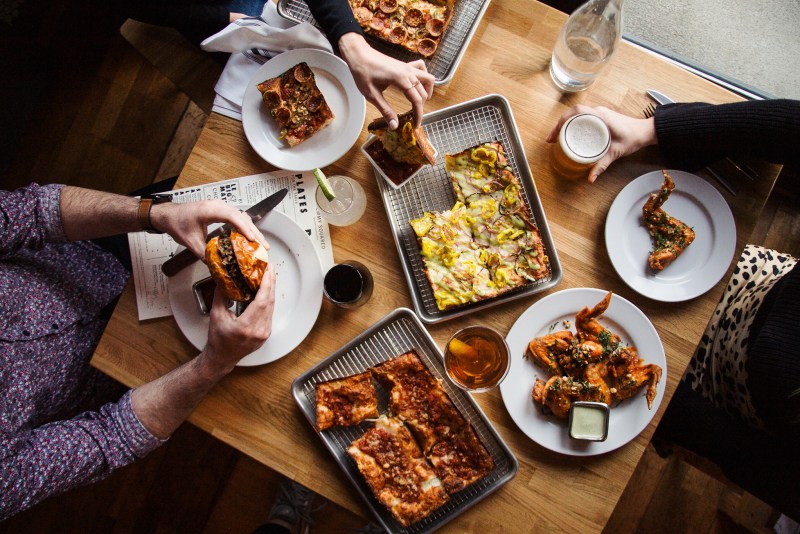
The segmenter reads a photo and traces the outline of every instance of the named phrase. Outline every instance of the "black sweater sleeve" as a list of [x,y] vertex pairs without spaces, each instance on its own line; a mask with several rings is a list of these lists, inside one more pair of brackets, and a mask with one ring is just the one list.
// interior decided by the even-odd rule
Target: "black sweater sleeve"
[[312,14],[323,30],[335,51],[338,55],[338,41],[345,33],[355,32],[363,35],[363,31],[354,17],[347,0],[307,0],[308,5]]
[[800,137],[800,101],[778,99],[774,100],[750,101],[718,105],[700,103],[663,105],[656,108],[655,125],[659,145],[670,166],[690,170],[695,170],[725,157],[742,155],[784,164],[800,162],[800,152],[795,144]]

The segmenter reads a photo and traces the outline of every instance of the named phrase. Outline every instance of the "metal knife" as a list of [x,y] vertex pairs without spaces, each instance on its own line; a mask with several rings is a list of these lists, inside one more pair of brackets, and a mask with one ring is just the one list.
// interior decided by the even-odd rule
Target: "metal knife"
[[[283,201],[288,192],[288,188],[283,188],[254,205],[244,212],[256,223],[264,216]],[[199,259],[188,249],[184,249],[165,262],[162,266],[162,272],[168,277],[173,276]],[[208,234],[207,241],[231,229],[231,225],[225,224]]]

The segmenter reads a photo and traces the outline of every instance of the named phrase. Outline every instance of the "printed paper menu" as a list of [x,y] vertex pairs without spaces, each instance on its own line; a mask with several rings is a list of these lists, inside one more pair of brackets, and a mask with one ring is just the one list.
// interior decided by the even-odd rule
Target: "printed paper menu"
[[[319,256],[324,271],[333,266],[333,256],[328,225],[318,212],[314,195],[316,180],[311,172],[293,173],[286,171],[273,172],[236,178],[178,190],[163,192],[172,195],[172,201],[178,203],[196,202],[202,200],[221,199],[243,210],[282,188],[289,188],[286,198],[275,208],[291,218],[303,229],[312,241]],[[179,245],[168,235],[138,232],[128,234],[137,302],[139,321],[172,315],[169,301],[167,277],[161,272],[161,265],[174,255]]]

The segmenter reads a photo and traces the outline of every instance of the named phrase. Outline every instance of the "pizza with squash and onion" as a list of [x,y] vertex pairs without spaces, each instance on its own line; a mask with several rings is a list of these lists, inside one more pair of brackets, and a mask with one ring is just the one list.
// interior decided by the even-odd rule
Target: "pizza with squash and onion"
[[490,142],[475,146],[453,155],[445,154],[445,167],[456,197],[456,203],[451,209],[443,212],[424,212],[422,216],[409,221],[418,240],[425,274],[430,284],[438,309],[445,310],[469,303],[480,302],[543,279],[550,275],[550,266],[540,233],[522,196],[521,183],[509,166],[504,148],[500,142]]

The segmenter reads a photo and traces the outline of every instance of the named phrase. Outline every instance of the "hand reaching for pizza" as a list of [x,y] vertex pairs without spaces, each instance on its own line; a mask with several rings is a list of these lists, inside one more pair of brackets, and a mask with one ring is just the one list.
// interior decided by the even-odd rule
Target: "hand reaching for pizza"
[[393,130],[398,126],[397,114],[383,97],[383,91],[391,85],[400,90],[412,105],[415,125],[420,126],[422,118],[424,103],[433,95],[434,77],[429,73],[423,61],[419,60],[406,63],[387,56],[372,48],[360,34],[353,32],[342,35],[338,43],[342,57],[347,63],[359,89],[368,101],[374,104]]

